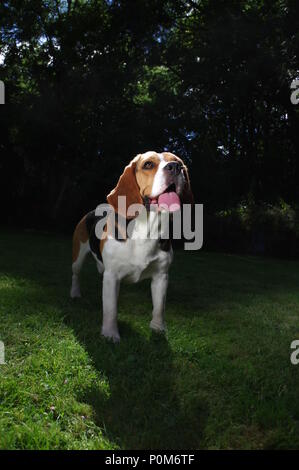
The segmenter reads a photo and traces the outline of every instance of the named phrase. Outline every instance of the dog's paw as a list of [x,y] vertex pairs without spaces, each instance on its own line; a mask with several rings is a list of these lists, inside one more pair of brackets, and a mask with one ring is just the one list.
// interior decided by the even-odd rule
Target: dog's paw
[[120,342],[120,336],[118,331],[116,330],[114,330],[102,329],[101,334],[106,338],[116,343]]
[[167,329],[166,326],[167,325],[163,322],[158,322],[154,320],[153,319],[150,323],[150,328],[154,331],[160,333],[165,333]]

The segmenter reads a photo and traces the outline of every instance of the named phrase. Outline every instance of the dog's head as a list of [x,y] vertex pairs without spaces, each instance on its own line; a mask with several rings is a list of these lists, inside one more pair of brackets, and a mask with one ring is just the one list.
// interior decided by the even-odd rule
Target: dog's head
[[[134,217],[127,214],[128,207],[134,204],[140,204],[144,205],[157,204],[159,209],[173,211],[179,209],[181,204],[193,203],[193,199],[187,167],[181,159],[175,155],[169,152],[157,153],[153,151],[149,151],[145,153],[137,155],[125,168],[116,186],[107,197],[107,201],[114,209],[117,212],[128,219]],[[121,211],[119,207],[119,196],[126,196],[126,203]]]

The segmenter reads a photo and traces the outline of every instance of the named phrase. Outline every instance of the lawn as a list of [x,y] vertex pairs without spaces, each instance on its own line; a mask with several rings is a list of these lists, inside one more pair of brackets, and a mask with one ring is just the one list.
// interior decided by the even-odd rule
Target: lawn
[[82,270],[82,299],[73,301],[69,298],[71,240],[67,237],[31,233],[19,234],[6,232],[0,233],[0,338],[5,344],[6,363],[0,366],[0,448],[5,449],[174,449],[299,448],[299,367],[290,363],[290,343],[299,337],[299,262],[214,253],[177,251],[171,271],[166,312],[168,331],[166,336],[151,333],[149,326],[151,307],[149,282],[121,287],[119,306],[120,344],[112,344],[100,337],[101,309],[100,305],[101,281],[93,262],[90,258]]

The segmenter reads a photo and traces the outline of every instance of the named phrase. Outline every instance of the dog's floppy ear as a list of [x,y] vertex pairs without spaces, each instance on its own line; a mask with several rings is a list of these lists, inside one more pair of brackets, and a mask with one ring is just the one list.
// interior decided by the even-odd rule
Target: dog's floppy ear
[[185,180],[184,188],[183,189],[181,198],[183,204],[194,204],[194,199],[193,194],[191,188],[190,180],[188,170],[186,165],[184,163],[183,166],[183,172]]
[[[124,171],[120,177],[116,186],[109,194],[107,198],[108,203],[114,208],[115,212],[128,219],[134,218],[134,216],[127,216],[127,210],[130,205],[135,204],[143,204],[142,198],[140,194],[140,190],[136,180],[135,172],[136,170],[136,166],[139,156],[137,156],[125,167]],[[126,198],[125,205],[119,204],[118,196],[125,196]]]

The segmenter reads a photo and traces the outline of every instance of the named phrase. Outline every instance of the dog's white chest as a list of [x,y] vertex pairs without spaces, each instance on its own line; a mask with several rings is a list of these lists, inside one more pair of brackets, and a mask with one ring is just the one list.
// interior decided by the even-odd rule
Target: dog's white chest
[[172,250],[166,251],[161,250],[161,246],[158,238],[162,236],[161,229],[161,214],[154,213],[149,217],[144,213],[136,218],[133,231],[130,238],[125,241],[118,241],[114,239],[108,239],[104,247],[102,254],[105,270],[110,270],[117,273],[119,279],[134,283],[146,278],[150,278],[154,274],[167,271],[172,260],[173,255]]
[[167,271],[172,260],[173,254],[171,249],[167,252],[160,249],[158,240],[133,240],[129,239],[125,241],[108,240],[102,254],[105,268],[105,270],[111,270],[118,273],[118,278],[128,282],[136,283],[140,280],[152,277],[153,274],[160,272]]

